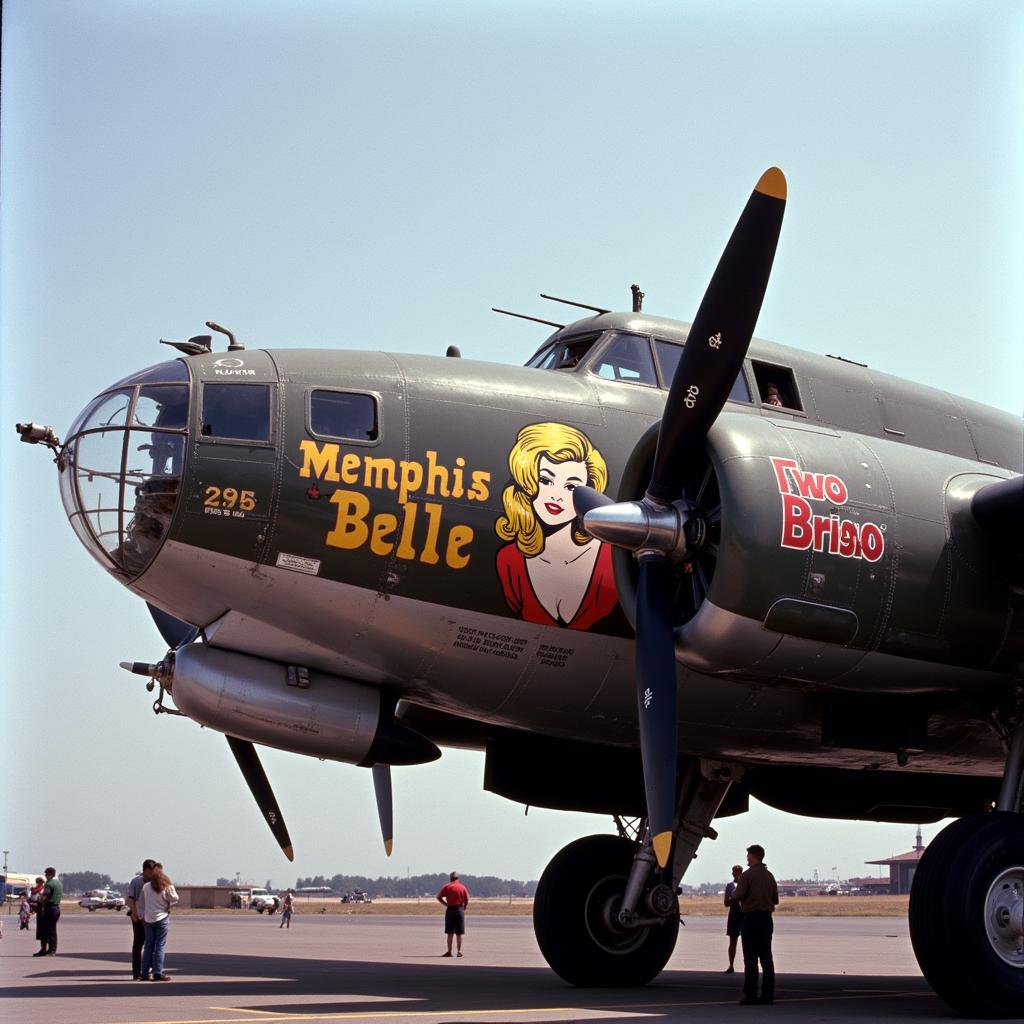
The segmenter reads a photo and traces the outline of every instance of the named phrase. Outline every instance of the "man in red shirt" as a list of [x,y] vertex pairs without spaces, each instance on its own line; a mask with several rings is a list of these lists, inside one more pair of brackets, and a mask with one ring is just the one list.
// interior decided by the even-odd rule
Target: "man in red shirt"
[[463,936],[465,931],[465,910],[469,902],[469,893],[465,886],[460,882],[458,873],[453,871],[450,875],[450,881],[437,893],[437,900],[446,908],[445,917],[445,932],[447,939],[447,950],[442,956],[452,957],[453,936],[457,942],[457,956],[462,957]]

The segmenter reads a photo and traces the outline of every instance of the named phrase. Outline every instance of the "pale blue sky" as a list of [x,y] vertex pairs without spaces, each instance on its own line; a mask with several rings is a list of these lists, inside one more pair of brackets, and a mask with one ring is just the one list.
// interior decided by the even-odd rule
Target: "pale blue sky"
[[[1012,411],[1021,411],[1024,356],[1017,313],[1024,266],[1024,75],[1024,10],[1018,2],[668,3],[304,3],[105,0],[9,0],[4,4],[0,267],[3,760],[6,784],[0,837],[15,870],[95,868],[126,876],[142,856],[159,855],[178,879],[233,874],[288,884],[297,874],[447,870],[535,877],[560,845],[607,822],[522,808],[481,791],[482,758],[450,752],[437,765],[396,771],[396,856],[382,856],[368,772],[269,751],[265,759],[298,850],[294,868],[281,858],[218,736],[153,716],[142,683],[117,669],[120,659],[156,659],[164,651],[142,604],[96,567],[69,530],[45,452],[18,444],[13,421],[51,422],[62,435],[79,408],[115,379],[167,356],[156,339],[200,333],[207,318],[229,325],[250,347],[327,346],[439,353],[454,342],[469,356],[521,364],[542,339],[544,330],[488,312],[496,304],[558,320],[563,311],[536,298],[541,290],[624,309],[636,280],[652,313],[691,318],[737,213],[764,167],[778,163],[789,177],[790,203],[758,335],[819,353],[832,352]],[[722,879],[748,842],[763,842],[779,875],[866,873],[863,861],[910,848],[913,827],[814,822],[760,809],[722,824],[720,841],[703,849],[688,880]],[[162,812],[144,830],[133,819],[133,806],[156,797]],[[456,805],[460,824],[439,828],[440,809]]]

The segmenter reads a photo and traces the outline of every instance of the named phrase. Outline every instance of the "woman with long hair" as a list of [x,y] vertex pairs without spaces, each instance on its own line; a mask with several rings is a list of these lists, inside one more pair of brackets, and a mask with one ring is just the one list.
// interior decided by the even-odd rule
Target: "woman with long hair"
[[165,873],[161,865],[157,865],[149,882],[142,887],[139,894],[138,903],[145,929],[145,942],[143,947],[140,980],[149,980],[152,970],[152,981],[169,981],[170,977],[164,973],[164,954],[169,928],[170,908],[178,902],[178,895],[170,879]]
[[518,617],[526,621],[586,630],[611,613],[618,605],[609,547],[584,533],[572,507],[572,491],[583,484],[603,493],[608,480],[605,459],[580,430],[559,422],[546,422],[528,425],[521,430],[507,460],[513,483],[502,494],[504,514],[494,526],[499,537],[510,542],[497,553],[496,567],[507,604]]

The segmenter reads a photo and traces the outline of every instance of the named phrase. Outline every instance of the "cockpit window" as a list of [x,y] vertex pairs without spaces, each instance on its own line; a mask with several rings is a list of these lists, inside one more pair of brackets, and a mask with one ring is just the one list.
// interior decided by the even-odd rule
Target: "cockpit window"
[[[655,345],[664,388],[670,387],[683,352],[683,346],[660,340],[655,338]],[[751,402],[750,391],[741,367],[728,396],[729,400],[747,403]]]
[[627,334],[621,334],[616,336],[602,352],[593,368],[594,373],[606,379],[657,386],[657,378],[649,340],[646,336]]
[[270,386],[259,384],[207,383],[203,389],[201,432],[202,437],[261,442],[270,442]]
[[311,392],[309,412],[309,426],[312,433],[320,436],[365,442],[377,440],[379,434],[378,425],[377,402],[373,395],[317,389]]
[[133,425],[146,427],[183,428],[187,425],[188,407],[188,387],[183,385],[142,386],[136,403]]
[[555,339],[540,350],[525,366],[532,368],[560,370],[575,368],[587,354],[601,335],[597,333],[575,337]]

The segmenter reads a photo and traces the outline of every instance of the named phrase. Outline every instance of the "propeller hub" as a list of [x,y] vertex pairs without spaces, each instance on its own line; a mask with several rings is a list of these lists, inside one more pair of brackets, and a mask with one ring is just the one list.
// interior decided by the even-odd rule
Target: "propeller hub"
[[707,528],[695,531],[686,529],[692,517],[691,507],[683,499],[668,504],[645,496],[642,500],[616,503],[595,508],[587,512],[582,521],[586,532],[602,541],[633,552],[638,558],[648,554],[655,554],[667,557],[674,562],[683,561],[691,551],[690,533],[703,539]]

